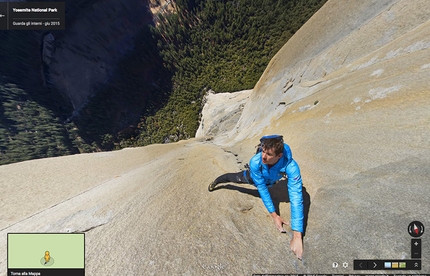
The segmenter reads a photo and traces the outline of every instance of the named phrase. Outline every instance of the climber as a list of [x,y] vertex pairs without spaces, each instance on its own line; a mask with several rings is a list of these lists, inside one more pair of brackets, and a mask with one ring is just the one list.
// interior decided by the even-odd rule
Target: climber
[[302,183],[299,166],[293,158],[290,147],[285,144],[281,135],[270,135],[261,137],[256,154],[251,159],[249,164],[246,169],[240,172],[223,174],[217,178],[209,185],[208,190],[211,192],[221,183],[233,182],[239,184],[250,184],[256,186],[262,200],[266,208],[272,217],[276,227],[280,232],[285,233],[284,224],[289,224],[276,213],[268,188],[276,183],[285,176],[288,178],[288,191],[291,207],[291,227],[293,231],[293,237],[290,243],[290,247],[293,253],[301,260],[303,252],[303,246],[302,235],[304,231],[304,208],[303,204]]

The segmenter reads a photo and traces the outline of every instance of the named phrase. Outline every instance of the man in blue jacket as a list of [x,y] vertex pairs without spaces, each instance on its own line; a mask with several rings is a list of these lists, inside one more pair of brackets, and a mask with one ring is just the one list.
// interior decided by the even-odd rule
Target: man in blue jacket
[[275,207],[271,198],[268,188],[273,185],[285,175],[288,177],[288,190],[291,207],[291,227],[293,231],[293,237],[290,243],[290,247],[294,254],[300,259],[302,258],[303,249],[302,234],[304,231],[304,212],[302,188],[302,181],[299,166],[293,158],[290,147],[283,142],[282,136],[278,135],[270,135],[261,138],[261,151],[256,154],[251,158],[248,169],[237,173],[228,173],[220,176],[208,186],[208,191],[213,191],[218,184],[230,182],[237,183],[246,183],[255,185],[266,208],[272,217],[277,228],[281,232],[286,232],[283,228],[283,224],[287,224],[275,211]]

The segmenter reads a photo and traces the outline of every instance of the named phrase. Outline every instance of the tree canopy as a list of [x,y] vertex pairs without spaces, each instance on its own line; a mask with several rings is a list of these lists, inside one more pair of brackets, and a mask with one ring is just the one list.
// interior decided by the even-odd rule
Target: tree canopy
[[[170,142],[193,137],[198,127],[205,94],[210,90],[218,92],[231,92],[253,88],[271,59],[288,40],[327,0],[175,0],[171,11],[157,14],[153,23],[144,26],[134,37],[134,49],[124,55],[117,65],[108,82],[100,86],[97,92],[87,99],[86,106],[74,111],[71,105],[54,86],[44,85],[49,77],[49,71],[40,59],[40,49],[33,46],[40,42],[41,32],[0,32],[0,59],[2,63],[0,74],[0,165],[31,159],[58,156],[76,153],[118,149],[126,147]],[[83,6],[73,12],[91,7],[97,0],[79,2]],[[59,42],[66,34],[67,30],[57,34]],[[69,13],[70,20],[78,20],[78,16]]]

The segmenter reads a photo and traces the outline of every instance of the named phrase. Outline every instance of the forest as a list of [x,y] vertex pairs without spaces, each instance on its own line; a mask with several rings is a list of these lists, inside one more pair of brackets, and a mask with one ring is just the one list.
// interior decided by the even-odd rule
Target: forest
[[[76,115],[68,102],[54,89],[47,89],[39,85],[40,81],[34,69],[40,67],[31,63],[37,63],[38,49],[31,49],[32,41],[37,38],[37,33],[11,33],[1,32],[0,58],[2,62],[0,70],[0,165],[38,158],[52,157],[87,152],[114,150],[132,146],[143,146],[155,143],[167,143],[193,137],[198,127],[204,97],[209,90],[217,92],[231,92],[253,88],[271,59],[288,40],[327,0],[176,0],[171,11],[157,14],[152,23],[144,27],[136,37],[134,50],[124,56],[110,81],[88,100],[85,106]],[[126,114],[120,112],[125,106],[131,111]]]
[[215,0],[197,1],[178,0],[175,6],[174,12],[159,15],[152,30],[165,65],[172,75],[172,88],[167,104],[153,115],[143,117],[138,126],[138,135],[130,139],[121,141],[121,145],[132,145],[137,146],[174,141],[193,137],[199,125],[199,115],[202,109],[202,101],[205,94],[210,90],[217,92],[231,92],[253,88],[270,60],[287,41],[325,2],[320,0],[297,1],[263,0],[259,1],[249,0],[219,1]]

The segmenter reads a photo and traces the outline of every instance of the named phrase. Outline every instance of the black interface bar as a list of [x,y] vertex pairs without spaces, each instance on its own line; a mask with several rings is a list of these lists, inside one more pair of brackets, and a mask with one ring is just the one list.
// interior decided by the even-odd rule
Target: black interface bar
[[0,30],[65,30],[65,2],[0,2]]
[[83,269],[41,269],[36,268],[34,269],[8,269],[8,276],[20,276],[25,275],[29,276],[33,275],[42,276],[59,276],[57,275],[66,276],[85,276],[85,270]]
[[421,258],[421,243],[422,245],[421,239],[412,239],[411,242],[411,258]]
[[394,270],[421,270],[421,260],[354,260],[354,270],[390,270],[394,272]]
[[[381,276],[381,274],[368,274],[370,273],[362,274],[358,274],[350,273],[346,274],[342,273],[330,274],[310,274],[312,273],[306,274],[278,274],[280,273],[273,274],[269,274],[263,273],[265,274],[252,274],[252,276]],[[424,276],[428,276],[428,274],[414,274],[402,273],[401,276]],[[400,276],[399,274],[383,274],[383,276]]]

